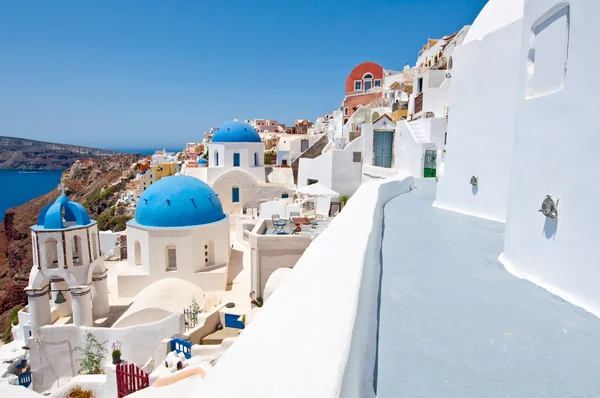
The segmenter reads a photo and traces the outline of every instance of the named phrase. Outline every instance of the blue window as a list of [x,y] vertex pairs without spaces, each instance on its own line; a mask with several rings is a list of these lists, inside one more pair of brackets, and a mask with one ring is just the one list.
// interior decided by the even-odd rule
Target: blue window
[[375,131],[374,156],[374,161],[372,165],[380,167],[391,168],[392,157],[392,153],[393,131]]
[[239,203],[239,187],[232,187],[232,203]]
[[234,167],[239,167],[240,165],[240,154],[238,153],[234,153],[233,156],[233,163]]
[[287,193],[283,193],[281,197],[284,198],[289,198],[289,194]]
[[219,153],[217,152],[215,152],[215,166],[219,166]]
[[258,162],[258,154],[256,151],[254,154],[254,166],[258,166],[259,165]]

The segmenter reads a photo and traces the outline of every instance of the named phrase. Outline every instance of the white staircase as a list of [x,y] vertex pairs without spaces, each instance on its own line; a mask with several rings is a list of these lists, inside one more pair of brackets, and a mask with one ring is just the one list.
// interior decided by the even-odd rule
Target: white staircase
[[413,122],[407,123],[408,127],[412,134],[416,142],[421,144],[430,142],[429,141],[429,137],[425,134],[419,121],[415,121]]

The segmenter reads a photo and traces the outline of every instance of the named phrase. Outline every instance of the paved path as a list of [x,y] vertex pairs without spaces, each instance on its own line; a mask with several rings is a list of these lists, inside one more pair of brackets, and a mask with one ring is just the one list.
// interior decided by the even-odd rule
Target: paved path
[[503,224],[467,216],[431,207],[435,195],[434,190],[425,187],[395,199],[386,206],[378,351],[378,365],[376,375],[378,397],[432,397],[486,397],[600,397],[600,319],[566,302],[529,282],[515,278],[504,269],[497,259],[503,248]]

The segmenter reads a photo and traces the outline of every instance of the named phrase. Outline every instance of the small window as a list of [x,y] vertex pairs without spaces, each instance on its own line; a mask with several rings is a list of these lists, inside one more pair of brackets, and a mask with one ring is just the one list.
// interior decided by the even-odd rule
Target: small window
[[348,116],[348,107],[344,107],[344,116]]
[[374,86],[377,87],[381,87],[381,80],[379,79],[375,80],[374,81]]
[[217,152],[215,152],[215,166],[219,166],[219,153]]
[[234,153],[233,156],[233,166],[235,167],[239,167],[240,165],[240,154],[238,153]]
[[360,163],[362,160],[362,152],[353,152],[353,162]]
[[312,185],[318,183],[318,180],[316,179],[307,179],[307,185]]
[[362,90],[362,81],[355,81],[354,86],[354,91],[358,91]]
[[363,79],[373,79],[373,75],[369,73],[368,73],[364,75]]
[[177,269],[176,248],[175,246],[167,246],[167,271],[176,271]]
[[232,187],[232,203],[239,203],[239,187]]
[[284,198],[289,198],[289,194],[287,193],[283,193],[281,197]]
[[259,165],[258,160],[258,154],[256,151],[254,154],[254,166],[258,166]]

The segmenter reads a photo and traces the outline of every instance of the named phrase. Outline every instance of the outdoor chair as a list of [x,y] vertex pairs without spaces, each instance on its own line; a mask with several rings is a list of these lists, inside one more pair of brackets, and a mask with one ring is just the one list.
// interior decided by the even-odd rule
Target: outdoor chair
[[274,229],[273,233],[276,234],[287,234],[283,227],[285,227],[287,223],[286,221],[281,219],[279,215],[280,214],[274,214],[271,216],[272,220]]

